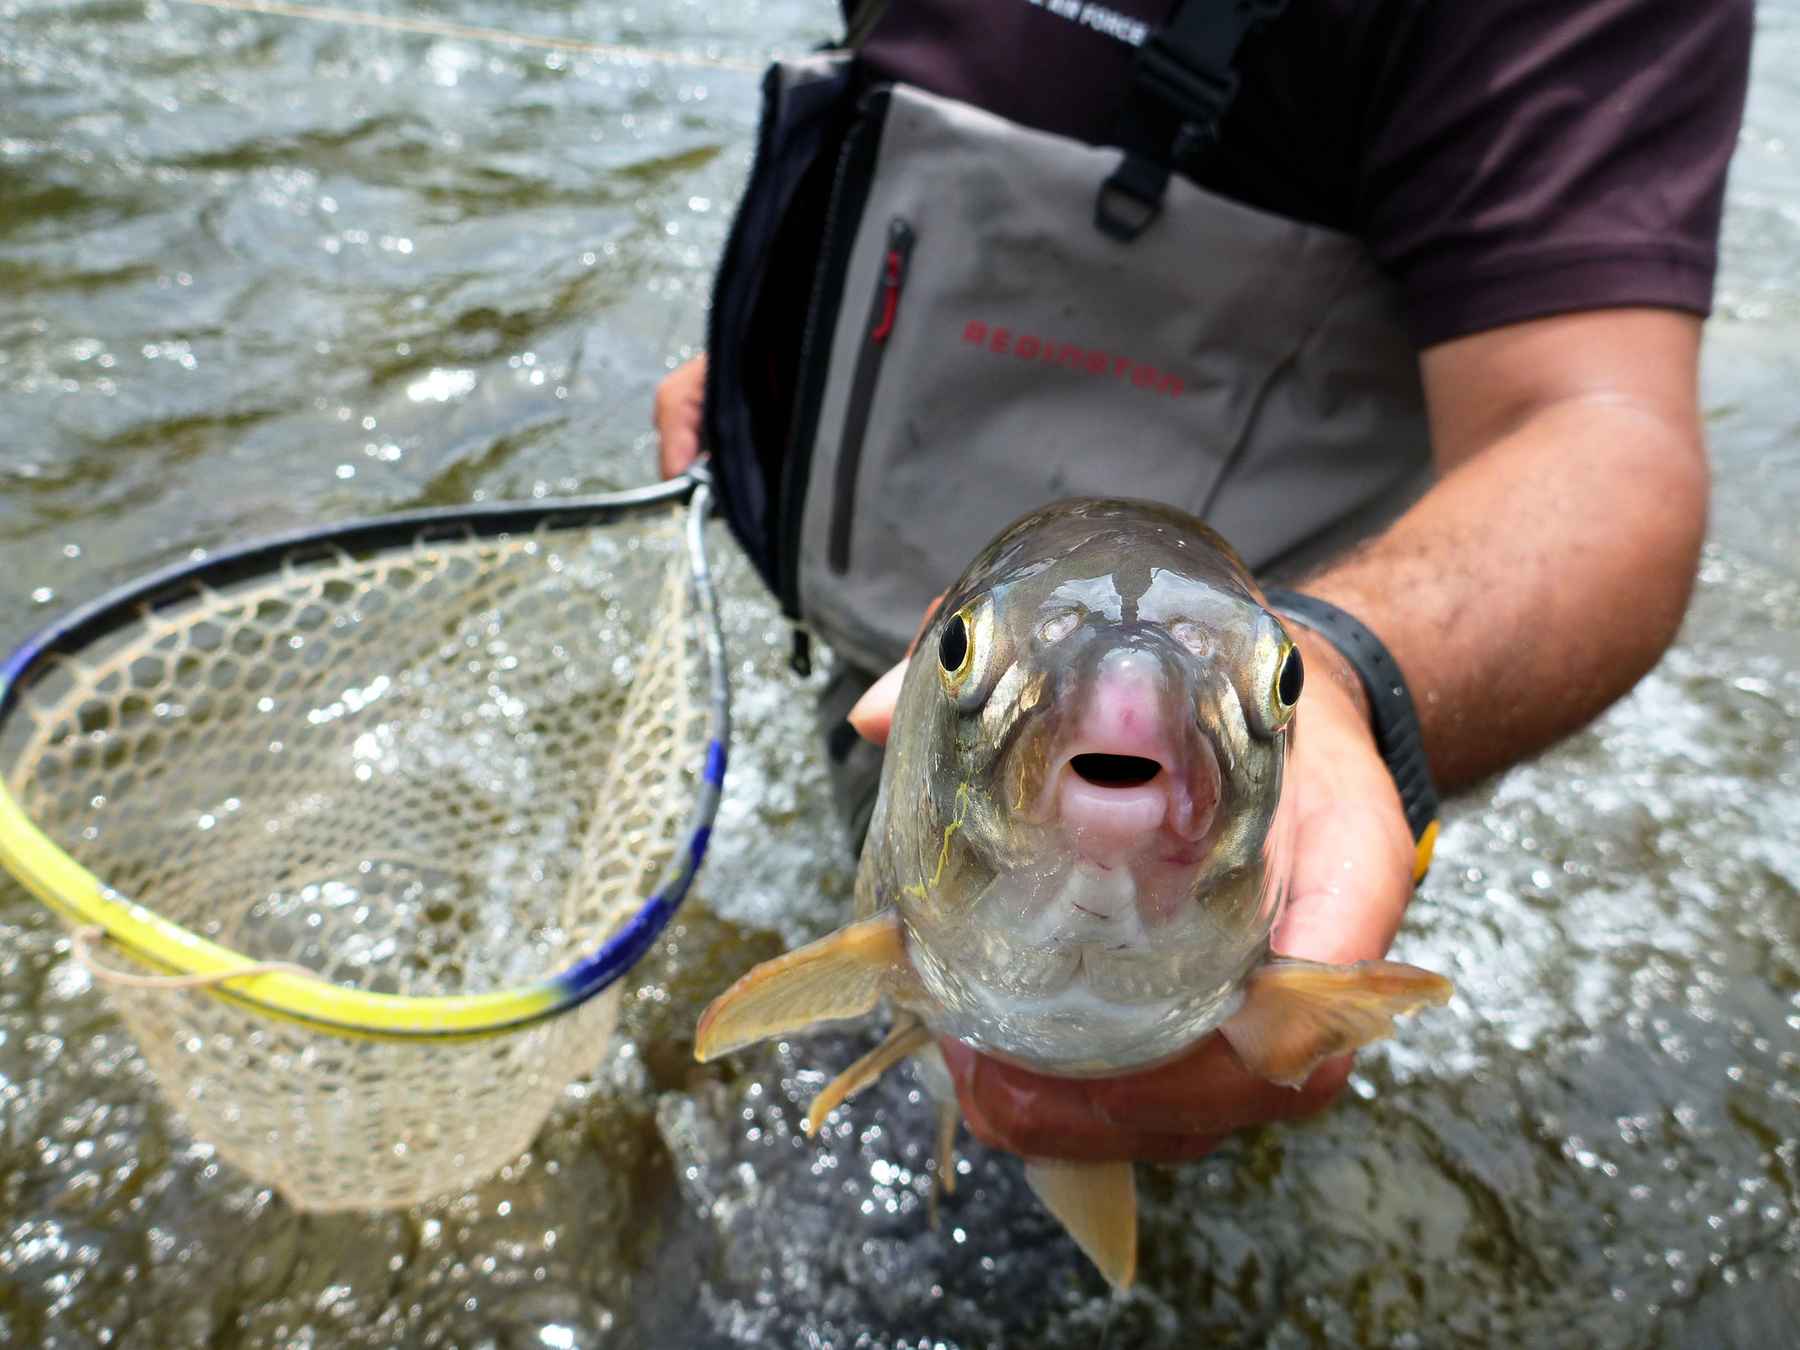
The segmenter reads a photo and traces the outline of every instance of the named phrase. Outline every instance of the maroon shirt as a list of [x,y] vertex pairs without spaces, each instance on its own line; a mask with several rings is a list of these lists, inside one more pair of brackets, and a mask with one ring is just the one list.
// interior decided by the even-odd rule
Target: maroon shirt
[[[1202,186],[1252,206],[1359,236],[1398,284],[1412,337],[1422,346],[1511,322],[1573,310],[1622,305],[1664,306],[1705,314],[1710,305],[1726,171],[1743,109],[1752,23],[1752,0],[1292,0],[1283,14],[1247,38],[1237,58],[1241,90],[1222,121],[1220,142],[1193,176]],[[1132,38],[1167,15],[1170,0],[891,0],[863,50],[877,73],[988,108],[1017,122],[1100,144],[1117,143],[1134,53]]]

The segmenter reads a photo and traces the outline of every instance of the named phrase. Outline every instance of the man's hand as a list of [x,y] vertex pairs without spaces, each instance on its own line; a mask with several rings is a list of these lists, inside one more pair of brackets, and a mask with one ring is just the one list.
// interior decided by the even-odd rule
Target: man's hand
[[686,471],[699,455],[702,410],[707,358],[702,354],[680,365],[659,383],[653,402],[652,423],[659,436],[659,472],[664,479],[672,478]]
[[[1281,954],[1338,964],[1385,955],[1412,893],[1413,843],[1392,781],[1374,746],[1357,679],[1328,642],[1297,628],[1310,677],[1300,706],[1288,772],[1296,809],[1295,867],[1287,910],[1273,940]],[[1330,1103],[1349,1076],[1349,1056],[1322,1065],[1299,1091],[1269,1084],[1246,1071],[1220,1036],[1212,1035],[1179,1060],[1149,1071],[1109,1078],[1075,1079],[1042,1076],[989,1058],[952,1039],[941,1041],[968,1124],[985,1143],[1024,1155],[1101,1159],[1176,1160],[1204,1155],[1232,1130],[1313,1113]],[[868,739],[885,742],[903,665],[879,680],[852,712],[851,720]]]

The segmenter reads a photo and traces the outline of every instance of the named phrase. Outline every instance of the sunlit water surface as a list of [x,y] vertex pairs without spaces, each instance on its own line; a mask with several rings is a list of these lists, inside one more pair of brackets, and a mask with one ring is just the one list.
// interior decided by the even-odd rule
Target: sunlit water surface
[[[798,1137],[801,1104],[874,1033],[838,1034],[694,1068],[690,1032],[703,1002],[751,962],[832,926],[845,911],[851,874],[810,737],[809,699],[782,667],[785,638],[745,567],[725,569],[741,735],[715,853],[698,896],[627,989],[620,1038],[600,1072],[572,1088],[531,1151],[476,1191],[407,1213],[311,1217],[219,1162],[174,1119],[59,928],[14,886],[0,892],[0,1343],[25,1346],[870,1346],[1513,1345],[1778,1347],[1800,1335],[1800,545],[1800,2],[1764,0],[1752,103],[1732,186],[1724,274],[1706,362],[1706,402],[1718,473],[1712,540],[1683,642],[1627,701],[1562,749],[1459,801],[1396,953],[1456,976],[1459,999],[1361,1059],[1352,1094],[1319,1122],[1244,1135],[1192,1167],[1145,1169],[1142,1284],[1117,1301],[1024,1191],[1016,1161],[965,1143],[963,1186],[928,1223],[930,1116],[900,1073],[841,1114],[822,1148]],[[714,66],[638,63],[156,3],[0,0],[0,627],[9,643],[62,609],[156,564],[270,530],[415,506],[636,484],[649,475],[647,409],[654,380],[701,341],[705,287],[746,167],[756,111],[755,76]],[[407,1],[377,11],[748,61],[803,49],[832,31],[828,3]]]

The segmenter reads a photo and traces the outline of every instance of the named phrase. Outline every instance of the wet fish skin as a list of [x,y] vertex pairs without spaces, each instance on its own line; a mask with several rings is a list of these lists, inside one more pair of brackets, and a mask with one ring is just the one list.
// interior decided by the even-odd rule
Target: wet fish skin
[[[1035,512],[1000,534],[951,589],[920,642],[901,689],[855,896],[859,918],[892,905],[903,918],[934,1027],[1040,1072],[1099,1075],[1155,1064],[1180,1053],[1219,1022],[1244,974],[1263,959],[1290,872],[1291,821],[1279,810],[1292,708],[1277,706],[1275,680],[1292,642],[1225,541],[1186,513],[1142,502],[1076,500]],[[1165,762],[1158,783],[1137,790],[1146,820],[1165,791],[1160,854],[1099,839],[1084,858],[1053,801],[1074,749],[1144,751]],[[1066,986],[1077,959],[1147,988],[1162,985],[1162,1000],[1095,1001]],[[1141,686],[1118,712],[1162,718],[1158,729],[1080,726],[1107,677]],[[967,675],[947,679],[941,659],[945,634],[959,616],[968,633]],[[1130,926],[1094,919],[1089,938],[1045,915],[1054,904],[1064,918],[1127,913],[1144,921]],[[1042,969],[1038,1008],[1025,1010],[1033,968]],[[1184,797],[1200,817],[1173,826]]]
[[[968,566],[924,631],[903,681],[856,887],[856,922],[747,974],[709,1006],[697,1031],[696,1056],[704,1061],[756,1041],[870,1011],[885,997],[897,1011],[889,1040],[831,1083],[813,1106],[809,1126],[908,1053],[930,1052],[930,1034],[947,1035],[1043,1074],[1105,1076],[1167,1062],[1217,1028],[1251,1071],[1297,1086],[1321,1060],[1392,1033],[1394,1016],[1450,997],[1448,980],[1392,961],[1335,967],[1272,957],[1268,946],[1292,873],[1292,806],[1281,790],[1301,685],[1298,649],[1229,545],[1191,515],[1154,503],[1080,498],[1035,511],[1006,529]],[[1032,1186],[1114,1285],[1129,1285],[1136,1269],[1135,1189],[1129,1165],[1027,1160]]]

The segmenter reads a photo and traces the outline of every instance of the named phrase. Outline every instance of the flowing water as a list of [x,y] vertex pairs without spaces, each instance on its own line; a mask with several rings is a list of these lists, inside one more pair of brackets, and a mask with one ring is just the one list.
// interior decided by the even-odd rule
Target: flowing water
[[[1702,581],[1681,643],[1629,699],[1567,745],[1452,804],[1436,867],[1396,953],[1456,976],[1459,999],[1360,1059],[1352,1093],[1320,1121],[1244,1135],[1191,1167],[1144,1169],[1143,1283],[1116,1300],[1025,1192],[1016,1162],[965,1142],[962,1184],[933,1227],[927,1214],[931,1118],[905,1073],[859,1099],[818,1147],[798,1137],[801,1104],[874,1033],[827,1035],[696,1069],[689,1034],[703,1002],[744,967],[839,920],[851,877],[780,626],[743,566],[725,568],[740,738],[715,852],[696,898],[627,988],[618,1041],[599,1072],[571,1088],[529,1153],[471,1193],[408,1212],[302,1215],[184,1132],[56,924],[15,886],[0,890],[0,1344],[26,1346],[1383,1346],[1780,1347],[1800,1335],[1800,212],[1800,0],[1763,0],[1751,106],[1732,182],[1723,273],[1704,375],[1718,490]],[[828,1],[389,0],[371,12],[686,53],[673,64],[204,8],[185,0],[0,0],[0,634],[10,643],[60,610],[155,565],[267,531],[409,507],[637,484],[649,475],[652,384],[701,340],[705,287],[749,159],[759,62],[831,35]]]

